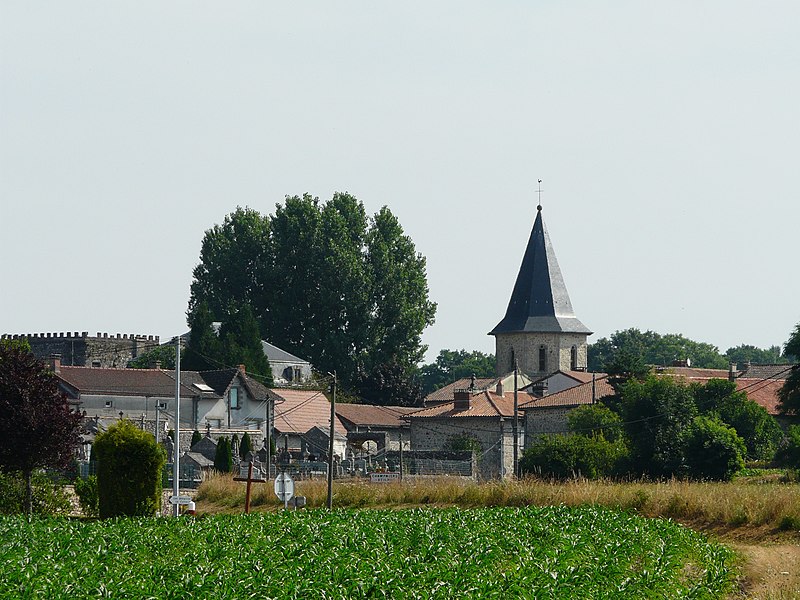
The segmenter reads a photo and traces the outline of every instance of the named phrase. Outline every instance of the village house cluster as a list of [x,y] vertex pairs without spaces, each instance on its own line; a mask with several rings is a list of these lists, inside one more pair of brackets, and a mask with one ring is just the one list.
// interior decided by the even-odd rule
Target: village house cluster
[[[420,474],[455,474],[487,478],[510,476],[514,471],[514,457],[539,436],[567,432],[567,413],[613,392],[605,374],[587,371],[587,338],[592,332],[576,317],[539,207],[505,316],[490,333],[496,340],[496,377],[461,379],[426,396],[423,407],[337,404],[333,445],[337,475],[397,470],[404,461],[404,472]],[[218,439],[247,433],[255,445],[250,459],[263,463],[283,462],[304,473],[324,472],[330,441],[330,404],[325,390],[314,385],[312,364],[263,341],[275,385],[268,389],[243,366],[211,371],[182,371],[180,389],[180,449],[187,449],[182,462],[200,478],[212,468]],[[159,442],[171,444],[166,435],[173,428],[176,391],[175,374],[155,363],[148,369],[125,369],[129,361],[161,343],[158,336],[147,335],[69,332],[9,335],[2,338],[26,338],[37,356],[48,362],[69,399],[86,416],[82,458],[88,459],[94,435],[118,419],[128,419],[154,434]],[[686,363],[678,363],[659,372],[693,381],[727,377],[777,419],[777,394],[787,373],[786,365],[760,365],[726,370],[694,369]],[[189,447],[194,432],[201,432],[202,440]]]

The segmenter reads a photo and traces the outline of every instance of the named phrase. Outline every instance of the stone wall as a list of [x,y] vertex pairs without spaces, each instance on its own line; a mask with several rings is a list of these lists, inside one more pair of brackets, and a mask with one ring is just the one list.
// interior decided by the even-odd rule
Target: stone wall
[[526,449],[542,435],[563,434],[567,433],[567,415],[578,406],[570,407],[542,407],[524,411],[525,427],[525,445]]
[[[533,333],[517,332],[496,334],[496,374],[500,376],[513,371],[513,357],[515,356],[521,371],[534,377],[547,375],[560,369],[565,371],[571,369],[571,352],[574,345],[577,350],[577,367],[585,369],[588,361],[587,354],[587,335],[571,333]],[[542,345],[546,348],[546,363],[544,372],[539,369],[539,350]]]
[[481,477],[488,479],[510,475],[513,470],[513,445],[512,424],[511,419],[469,417],[465,418],[411,418],[411,446],[414,451],[446,450],[451,448],[452,439],[461,435],[474,439],[477,443],[478,466]]
[[159,345],[159,336],[130,334],[112,334],[97,332],[97,336],[89,336],[87,332],[61,332],[59,333],[3,334],[1,339],[27,339],[36,358],[46,361],[50,356],[57,354],[61,356],[61,364],[65,366],[81,366],[115,368],[125,368],[129,361]]

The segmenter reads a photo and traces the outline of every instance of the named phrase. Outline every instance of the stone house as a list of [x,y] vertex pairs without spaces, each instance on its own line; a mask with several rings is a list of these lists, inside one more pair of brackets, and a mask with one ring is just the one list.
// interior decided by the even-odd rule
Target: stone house
[[[270,388],[269,393],[273,415],[272,430],[276,446],[279,451],[288,446],[289,452],[301,454],[306,444],[319,443],[306,438],[306,433],[314,427],[318,427],[327,432],[330,428],[331,406],[323,391],[293,388]],[[334,455],[345,459],[347,452],[347,430],[337,416],[334,422]]]
[[60,355],[61,363],[66,366],[79,366],[109,368],[124,368],[133,359],[159,345],[159,336],[131,334],[112,334],[97,332],[97,336],[89,336],[88,332],[59,332],[61,333],[3,334],[1,339],[26,339],[30,345],[32,352],[39,360],[47,361],[52,355]]
[[[487,479],[513,475],[514,423],[516,419],[518,451],[521,458],[523,439],[523,422],[519,410],[515,415],[513,408],[513,391],[505,392],[499,384],[495,390],[456,390],[454,400],[411,413],[406,416],[410,424],[411,447],[415,451],[441,451],[473,449],[477,457],[479,476]],[[519,393],[517,401],[521,404],[530,399],[530,395]]]
[[[455,395],[455,391],[460,389],[487,390],[495,389],[498,385],[502,385],[503,389],[508,390],[513,390],[514,382],[514,373],[511,372],[504,375],[488,378],[467,377],[459,379],[452,383],[435,390],[426,396],[423,401],[423,407],[429,407],[448,402],[453,402]],[[519,390],[531,384],[532,380],[528,376],[519,371],[517,378],[517,384]]]
[[336,414],[346,428],[348,445],[353,452],[357,454],[363,451],[366,442],[374,442],[376,453],[387,451],[399,451],[402,442],[404,452],[411,449],[408,421],[402,418],[420,409],[408,407],[353,404],[336,404]]
[[607,381],[607,374],[593,380],[541,397],[534,397],[519,406],[524,416],[525,444],[526,449],[542,435],[564,434],[568,433],[567,415],[578,407],[595,403],[604,396],[614,394],[614,389]]
[[537,396],[543,396],[555,393],[586,383],[590,382],[595,378],[605,377],[605,373],[594,373],[583,370],[569,370],[565,371],[560,369],[544,377],[536,379],[522,389]]

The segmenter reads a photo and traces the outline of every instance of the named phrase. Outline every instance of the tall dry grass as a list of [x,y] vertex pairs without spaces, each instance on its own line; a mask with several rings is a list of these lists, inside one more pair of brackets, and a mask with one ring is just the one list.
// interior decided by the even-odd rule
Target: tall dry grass
[[[383,484],[372,484],[367,481],[338,481],[333,484],[333,507],[404,507],[429,505],[472,507],[495,506],[597,505],[624,510],[631,510],[648,517],[663,517],[727,527],[764,526],[785,530],[800,530],[800,485],[794,483],[737,481],[721,483],[711,482],[691,482],[674,480],[662,482],[620,482],[579,480],[564,482],[552,482],[533,479],[481,482],[455,477],[409,478],[402,482]],[[245,502],[245,484],[233,481],[230,475],[216,475],[202,484],[197,492],[198,508],[235,511],[242,510]],[[310,480],[296,482],[296,494],[306,496],[309,507],[321,507],[326,505],[327,489],[325,480]],[[251,506],[257,509],[281,506],[270,483],[252,485]]]

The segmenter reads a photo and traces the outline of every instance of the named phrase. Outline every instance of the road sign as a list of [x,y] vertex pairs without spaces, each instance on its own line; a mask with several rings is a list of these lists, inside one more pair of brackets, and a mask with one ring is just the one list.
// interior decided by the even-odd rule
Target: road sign
[[281,473],[276,476],[274,486],[274,490],[277,497],[285,503],[289,501],[294,496],[294,482],[288,473]]
[[180,496],[170,496],[169,502],[174,505],[188,505],[192,502],[192,498],[189,496],[182,495]]

